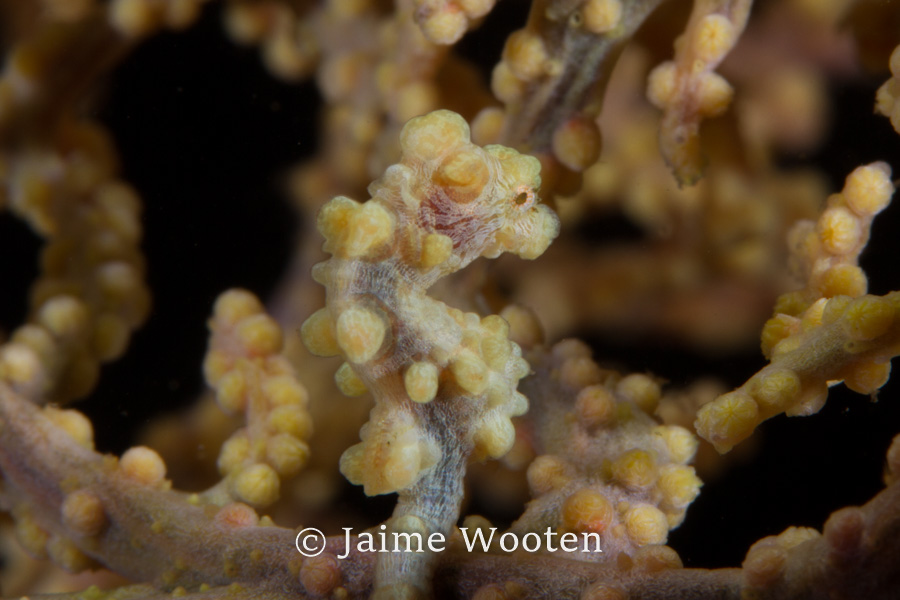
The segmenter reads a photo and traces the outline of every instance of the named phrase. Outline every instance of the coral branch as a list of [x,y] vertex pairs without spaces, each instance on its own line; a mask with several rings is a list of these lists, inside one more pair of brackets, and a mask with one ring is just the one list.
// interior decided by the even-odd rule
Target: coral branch
[[[266,600],[779,599],[838,597],[895,600],[900,584],[900,435],[888,451],[884,490],[867,504],[830,511],[873,494],[826,480],[786,519],[793,490],[780,488],[764,510],[740,497],[755,480],[815,470],[770,457],[801,458],[809,440],[790,437],[788,447],[749,443],[726,459],[719,457],[771,416],[813,414],[839,382],[862,394],[889,396],[890,360],[900,352],[900,291],[872,296],[860,262],[875,216],[889,205],[897,156],[852,115],[858,91],[871,96],[866,70],[892,69],[875,106],[899,128],[898,4],[876,0],[791,0],[761,3],[751,15],[751,0],[530,0],[527,5],[466,0],[0,0],[0,34],[7,56],[0,72],[0,473],[2,595],[76,600],[189,598]],[[197,371],[159,372],[181,349],[200,344],[209,300],[235,281],[266,290],[270,269],[242,270],[257,255],[277,265],[281,249],[258,195],[281,166],[277,146],[290,159],[304,157],[288,181],[300,228],[294,257],[267,312],[253,293],[231,289],[216,300],[203,372],[208,388],[193,409],[161,414],[201,389]],[[882,401],[821,416],[842,419],[827,441],[848,464],[831,470],[877,479],[852,461],[885,442],[899,405]],[[724,385],[767,317],[761,341],[768,364],[732,393]],[[828,197],[825,168],[861,154],[884,159],[851,172],[841,193]],[[266,70],[282,81],[262,83],[246,51],[222,49],[221,25],[235,42],[258,46]],[[723,473],[758,449],[764,453],[755,472]],[[851,435],[865,413],[880,421],[864,431],[866,452]],[[729,511],[756,531],[721,526],[716,511]],[[380,501],[361,494],[398,494],[390,519]],[[738,563],[740,568],[705,571],[681,564]],[[205,247],[214,269],[187,260]],[[872,246],[866,264],[895,257]],[[675,57],[651,71],[675,40]],[[161,288],[151,311],[149,282]],[[234,220],[241,197],[251,211]],[[84,415],[68,405],[85,398]]]
[[[639,554],[638,549],[655,550],[659,561],[680,563],[672,549],[657,547],[665,542],[669,529],[679,526],[689,505],[699,493],[700,482],[689,463],[696,452],[697,440],[690,431],[678,426],[661,425],[652,417],[661,395],[659,385],[650,376],[635,374],[625,376],[599,367],[591,360],[589,348],[575,340],[565,340],[548,349],[537,349],[527,355],[536,372],[523,382],[523,391],[534,401],[529,417],[533,427],[537,457],[528,468],[528,480],[534,499],[510,530],[516,533],[542,532],[548,527],[555,531],[598,534],[601,552],[595,551],[598,544],[582,546],[570,557],[613,565]],[[672,556],[661,558],[668,551]]]
[[218,405],[229,414],[242,411],[246,414],[247,426],[238,430],[223,444],[218,463],[220,471],[227,479],[204,495],[207,500],[221,505],[233,499],[258,507],[270,505],[279,497],[280,478],[287,478],[297,474],[307,461],[310,452],[307,441],[312,432],[312,421],[307,409],[307,391],[297,379],[289,362],[279,354],[282,348],[282,333],[277,323],[265,313],[259,300],[247,291],[232,290],[221,295],[216,304],[210,326],[212,337],[204,366],[207,383],[216,390]]
[[900,353],[900,319],[895,318],[900,307],[900,293],[893,292],[883,297],[865,295],[868,279],[856,262],[867,242],[872,218],[887,206],[894,191],[887,164],[876,163],[856,170],[847,177],[843,193],[832,196],[817,223],[801,220],[790,233],[797,270],[806,282],[806,289],[783,295],[776,305],[776,315],[765,324],[762,336],[763,353],[772,361],[738,389],[718,398],[700,409],[695,426],[699,434],[714,444],[718,452],[725,452],[750,435],[760,422],[782,412],[792,415],[809,415],[818,412],[826,402],[829,385],[842,380],[851,390],[870,395],[886,383],[890,372],[890,359]]
[[695,0],[694,8],[685,32],[676,42],[675,60],[662,63],[650,74],[648,82],[648,98],[659,108],[664,110],[660,131],[660,149],[681,185],[691,185],[701,177],[704,161],[700,147],[699,130],[701,120],[722,114],[730,103],[733,91],[729,83],[714,71],[738,40],[747,22],[752,0]]
[[554,190],[565,171],[580,172],[596,161],[600,151],[600,133],[595,121],[602,105],[602,97],[607,81],[623,47],[661,0],[540,0],[533,3],[526,27],[512,34],[506,44],[502,60],[493,71],[492,86],[495,95],[507,105],[502,127],[494,139],[540,157],[543,163],[548,191]]

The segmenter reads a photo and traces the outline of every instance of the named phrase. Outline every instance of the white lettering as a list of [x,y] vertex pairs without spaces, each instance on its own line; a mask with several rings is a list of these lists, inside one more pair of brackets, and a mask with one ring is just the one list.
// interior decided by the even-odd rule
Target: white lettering
[[473,539],[470,541],[468,533],[468,528],[461,528],[460,531],[462,532],[465,544],[468,552],[472,552],[475,546],[476,541],[479,541],[483,551],[486,552],[488,551],[494,535],[496,531],[496,527],[492,527],[490,530],[490,535],[487,540],[485,540],[483,530],[479,528],[475,530]]

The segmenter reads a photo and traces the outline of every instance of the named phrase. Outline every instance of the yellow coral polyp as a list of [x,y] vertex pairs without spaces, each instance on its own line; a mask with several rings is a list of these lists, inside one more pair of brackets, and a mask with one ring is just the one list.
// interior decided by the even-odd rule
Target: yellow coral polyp
[[160,16],[157,5],[149,0],[112,0],[109,13],[110,24],[119,32],[128,37],[137,38],[148,34],[157,24]]
[[720,61],[733,45],[737,37],[734,25],[726,16],[717,14],[711,14],[702,18],[696,30],[696,36],[693,41],[694,50],[699,59],[708,64]]
[[280,351],[283,343],[281,328],[272,318],[264,314],[257,314],[242,319],[235,328],[236,337],[243,346],[246,353],[252,356],[272,355]]
[[676,509],[685,509],[699,494],[702,483],[695,473],[694,468],[681,465],[667,465],[661,469],[658,487],[667,503]]
[[529,466],[526,474],[529,486],[534,496],[539,496],[555,489],[561,489],[571,481],[573,477],[572,471],[568,464],[554,456],[543,455],[536,458]]
[[839,295],[828,299],[822,313],[822,323],[827,325],[835,322],[841,318],[853,300],[850,296]]
[[758,403],[761,409],[772,412],[784,410],[798,398],[801,390],[801,382],[796,373],[788,369],[780,369],[767,373],[761,378],[753,391],[753,396]]
[[37,381],[42,372],[41,363],[36,353],[30,348],[22,344],[11,343],[0,347],[0,380],[4,380],[15,385],[23,385],[32,383]]
[[266,506],[275,502],[279,496],[280,484],[278,475],[272,467],[264,463],[256,463],[241,468],[232,476],[231,487],[235,496],[241,501],[253,506]]
[[674,61],[665,61],[653,69],[648,76],[647,96],[650,102],[658,108],[663,109],[668,105],[674,101],[676,92],[677,82],[677,70]]
[[43,409],[44,414],[53,424],[61,429],[73,439],[76,443],[85,448],[89,449],[93,449],[94,445],[93,440],[93,427],[90,420],[77,410],[65,410],[52,406],[48,406]]
[[46,301],[41,307],[38,313],[37,321],[56,336],[72,338],[83,335],[86,331],[89,318],[88,310],[82,301],[72,296],[57,296]]
[[844,383],[850,389],[858,393],[865,394],[873,394],[879,389],[887,383],[891,372],[891,361],[877,362],[866,361],[856,364],[845,374]]
[[549,58],[542,39],[538,36],[526,30],[520,30],[513,33],[508,39],[504,51],[504,61],[515,76],[522,80],[527,81],[535,79],[544,72],[546,62]]
[[467,21],[466,14],[455,7],[448,6],[447,9],[436,13],[426,19],[422,23],[422,30],[425,35],[431,42],[441,45],[450,45],[455,43],[465,34],[467,27]]
[[652,377],[642,374],[628,374],[616,384],[616,393],[622,396],[639,407],[648,414],[654,414],[661,397],[661,390],[660,386]]
[[589,427],[599,426],[611,422],[615,416],[615,400],[611,392],[601,385],[591,385],[582,389],[576,398],[576,411],[580,419]]
[[609,500],[601,493],[588,488],[583,488],[568,497],[563,504],[561,510],[561,523],[565,529],[575,532],[602,532],[607,529],[614,519],[615,511]]
[[286,434],[279,434],[269,439],[266,446],[266,455],[267,461],[281,477],[290,477],[299,472],[307,462],[310,455],[309,445],[292,435]]
[[84,490],[80,490],[67,495],[62,505],[62,517],[64,525],[77,534],[84,536],[94,536],[101,532],[108,522],[107,515],[99,498],[93,493]]
[[93,561],[76,546],[74,542],[65,537],[59,536],[52,536],[47,545],[47,554],[52,561],[66,570],[72,573],[78,573],[87,569],[94,565]]
[[629,509],[625,514],[624,521],[627,534],[636,545],[641,546],[665,543],[669,528],[667,518],[660,510],[653,506],[645,504],[640,504]]
[[855,297],[865,294],[868,286],[868,280],[862,269],[856,265],[846,264],[840,264],[826,270],[815,282],[823,297],[829,298],[840,295]]
[[390,435],[392,443],[377,447],[368,458],[363,443],[350,448],[341,456],[340,471],[353,483],[364,485],[364,490],[367,495],[377,495],[407,488],[419,478],[422,467],[422,453],[418,442],[414,437],[412,429],[408,429]]
[[821,298],[814,303],[803,313],[800,323],[800,329],[805,332],[817,328],[822,324],[825,310],[829,299]]
[[239,369],[233,369],[222,376],[217,383],[217,389],[216,398],[218,403],[226,413],[231,414],[243,410],[246,405],[246,379],[243,371]]
[[276,407],[269,413],[267,421],[270,428],[279,433],[286,433],[291,435],[300,439],[306,439],[312,434],[312,421],[308,413],[303,407],[295,405],[285,405]]
[[829,252],[840,255],[849,253],[860,243],[861,232],[858,218],[845,207],[834,207],[825,211],[818,222],[818,228],[821,241],[825,249]]
[[734,94],[734,90],[730,83],[721,76],[716,73],[705,73],[699,78],[698,87],[699,113],[706,118],[711,118],[719,116],[727,110],[730,104]]
[[517,77],[506,62],[501,62],[492,70],[491,81],[491,88],[495,96],[500,100],[508,103],[513,102],[520,98],[524,93],[525,83]]
[[304,406],[308,403],[308,393],[304,386],[294,378],[289,376],[274,376],[267,379],[263,384],[263,391],[270,404],[273,406],[293,405]]
[[612,463],[611,471],[614,478],[623,485],[630,488],[644,488],[653,484],[658,476],[653,456],[645,450],[635,449],[623,454]]
[[124,319],[116,315],[110,314],[104,314],[98,316],[95,322],[91,345],[96,355],[101,361],[106,362],[119,358],[124,354],[129,340],[130,328]]
[[156,451],[144,446],[129,448],[121,457],[119,463],[119,469],[126,478],[148,486],[155,486],[160,484],[165,480],[166,466],[162,459]]
[[866,341],[875,339],[888,331],[894,322],[895,316],[895,308],[887,298],[867,295],[856,299],[851,302],[843,314],[843,319],[841,323],[843,330],[850,339],[857,341]]
[[622,17],[622,5],[621,0],[589,0],[581,7],[585,28],[592,33],[599,34],[607,32],[618,26]]
[[325,250],[335,247],[349,227],[350,218],[359,206],[358,202],[344,196],[337,196],[324,205],[317,215],[317,228],[326,240]]
[[759,421],[757,404],[747,393],[740,391],[734,391],[721,396],[712,402],[703,406],[698,413],[695,427],[699,435],[710,441],[720,453],[727,452],[736,444],[749,436]]
[[664,442],[673,462],[681,464],[685,464],[691,461],[696,453],[698,445],[698,440],[692,433],[683,427],[675,425],[663,425],[655,428],[653,433],[661,438]]
[[489,337],[484,339],[481,343],[481,352],[487,365],[493,370],[500,371],[504,369],[513,352],[513,347],[504,333],[495,337]]
[[890,201],[894,188],[890,178],[891,171],[889,166],[883,162],[877,162],[855,169],[847,178],[842,193],[849,207],[860,216],[873,216],[885,208]]
[[221,447],[217,462],[218,469],[223,475],[227,475],[243,464],[250,455],[250,441],[244,433],[240,432],[231,436]]
[[554,131],[552,139],[552,147],[555,157],[565,166],[574,171],[582,171],[596,162],[600,154],[601,146],[601,138],[599,128],[592,120],[581,118],[575,118],[569,120],[561,125]]
[[28,551],[32,556],[42,559],[47,558],[47,544],[49,540],[49,534],[42,528],[38,524],[30,514],[26,513],[21,513],[16,515],[15,526],[15,531],[16,537],[20,545]]
[[234,326],[247,317],[261,313],[263,309],[262,305],[255,295],[244,290],[229,290],[219,296],[214,304],[213,311],[214,318],[230,326]]

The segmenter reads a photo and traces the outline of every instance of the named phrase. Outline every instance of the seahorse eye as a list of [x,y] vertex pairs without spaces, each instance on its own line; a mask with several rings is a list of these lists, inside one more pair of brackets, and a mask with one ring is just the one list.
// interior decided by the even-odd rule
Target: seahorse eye
[[516,191],[517,192],[512,201],[514,207],[519,210],[527,210],[534,204],[535,196],[535,192],[529,187],[521,184]]

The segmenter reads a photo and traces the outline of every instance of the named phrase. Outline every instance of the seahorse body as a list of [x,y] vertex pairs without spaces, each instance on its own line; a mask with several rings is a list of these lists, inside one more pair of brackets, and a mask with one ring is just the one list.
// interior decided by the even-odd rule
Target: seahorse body
[[[469,141],[469,127],[461,117],[449,111],[437,111],[410,121],[401,132],[401,160],[368,188],[372,198],[363,204],[342,196],[333,199],[319,212],[318,227],[333,258],[316,266],[313,276],[327,288],[327,307],[314,314],[303,326],[303,339],[314,353],[325,355],[341,354],[347,361],[336,374],[340,387],[351,394],[371,390],[377,402],[369,422],[361,432],[362,443],[348,449],[342,458],[341,470],[352,482],[364,485],[368,495],[407,489],[440,460],[450,443],[473,449],[477,456],[502,456],[509,448],[515,436],[509,418],[527,410],[527,400],[515,391],[518,380],[529,371],[518,347],[507,339],[508,325],[498,317],[463,313],[425,295],[428,288],[440,278],[462,268],[479,256],[494,257],[509,251],[528,259],[539,256],[558,233],[558,220],[549,208],[538,203],[539,161],[502,146],[478,147]],[[437,427],[453,429],[453,436],[437,432]]]

